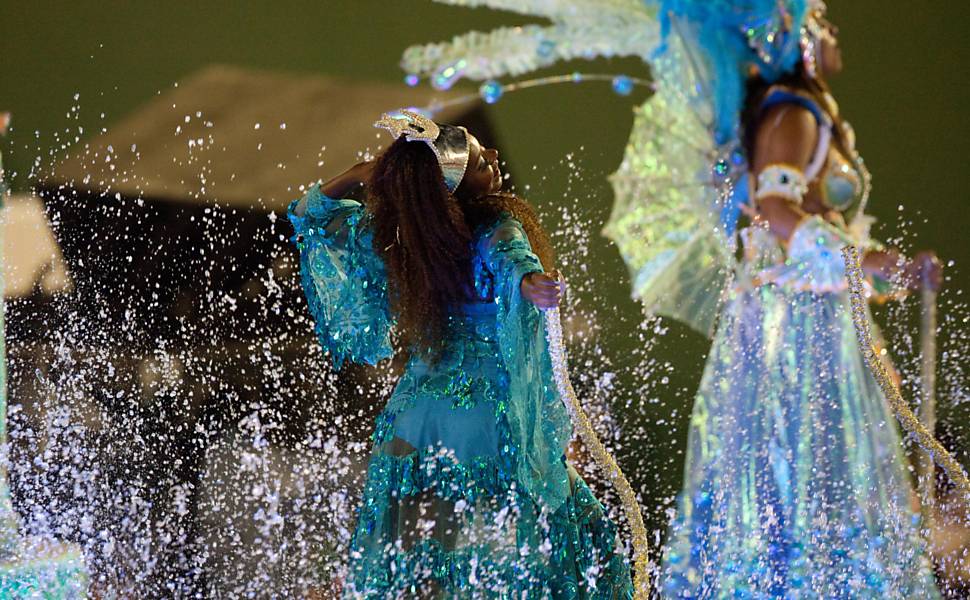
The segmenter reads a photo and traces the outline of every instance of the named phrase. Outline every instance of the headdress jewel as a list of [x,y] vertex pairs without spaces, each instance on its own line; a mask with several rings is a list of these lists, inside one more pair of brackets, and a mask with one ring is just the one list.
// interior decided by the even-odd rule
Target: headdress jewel
[[373,126],[389,131],[396,140],[404,135],[408,142],[423,141],[434,153],[441,168],[448,191],[453,193],[462,181],[467,167],[470,152],[468,133],[464,127],[440,124],[417,112],[403,109],[394,113],[385,113]]
[[823,35],[824,25],[820,19],[824,17],[827,10],[824,0],[812,0],[809,4],[809,13],[801,30],[801,42],[802,58],[807,74],[813,78],[817,76],[817,68],[819,41]]
[[827,8],[824,0],[791,1],[777,0],[776,8],[766,14],[754,12],[751,19],[741,27],[749,46],[758,57],[758,69],[765,79],[770,81],[791,70],[800,57],[809,76],[816,77],[818,43],[825,26],[820,20],[825,15]]

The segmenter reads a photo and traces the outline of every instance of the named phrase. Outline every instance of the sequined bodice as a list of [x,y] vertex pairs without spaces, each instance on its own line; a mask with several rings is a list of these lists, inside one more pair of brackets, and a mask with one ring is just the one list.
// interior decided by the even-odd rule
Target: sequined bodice
[[864,211],[869,191],[869,175],[864,162],[855,147],[856,142],[854,128],[846,121],[842,121],[842,127],[845,147],[850,156],[845,156],[834,148],[830,148],[827,162],[825,168],[820,175],[825,201],[830,207],[843,213]]
[[[496,401],[496,380],[508,378],[500,364],[500,352],[497,327],[498,307],[495,300],[495,275],[487,268],[487,258],[477,251],[472,260],[474,291],[474,301],[466,303],[454,309],[448,319],[448,341],[441,355],[433,364],[415,353],[407,366],[407,377],[421,393],[446,399],[457,406],[468,407],[476,405],[483,400]],[[475,243],[476,249],[482,245]]]
[[[855,148],[855,134],[850,124],[843,120],[839,126],[832,115],[838,115],[838,105],[830,95],[826,94],[821,104],[812,96],[801,90],[777,84],[768,91],[762,106],[762,111],[777,105],[788,104],[798,106],[808,111],[815,117],[818,128],[818,142],[812,157],[804,172],[813,188],[817,188],[822,204],[827,208],[836,210],[844,214],[863,210],[868,193],[868,175],[864,163]],[[835,143],[835,139],[840,139],[842,143]]]
[[[810,183],[810,192],[818,194],[823,212],[833,210],[841,213],[845,221],[854,225],[844,230],[835,225],[829,225],[834,235],[857,244],[868,244],[868,229],[863,225],[867,222],[862,214],[868,197],[869,175],[861,158],[855,149],[855,133],[847,122],[841,122],[842,143],[838,145],[832,142],[837,134],[832,117],[813,98],[798,90],[776,85],[767,95],[764,108],[779,104],[794,104],[811,112],[818,124],[818,145],[805,173]],[[800,288],[814,286],[804,265],[797,266],[791,256],[792,248],[786,250],[763,221],[744,228],[739,232],[743,249],[742,260],[739,265],[738,281],[742,286],[757,285],[770,281]],[[830,96],[825,100],[830,110],[837,114],[837,106]],[[821,240],[816,243],[821,250]]]

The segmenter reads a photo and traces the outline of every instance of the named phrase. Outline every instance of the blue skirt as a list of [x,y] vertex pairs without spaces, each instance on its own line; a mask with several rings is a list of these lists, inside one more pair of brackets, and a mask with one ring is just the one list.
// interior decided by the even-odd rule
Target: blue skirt
[[509,400],[508,377],[500,363],[493,319],[494,306],[482,305],[434,365],[416,358],[410,363],[375,426],[374,447],[358,512],[358,524],[352,540],[345,598],[527,598],[563,600],[584,599],[625,600],[633,597],[629,566],[617,541],[616,528],[585,483],[567,466],[570,495],[555,511],[546,510],[516,479],[516,449],[506,416]]
[[866,367],[856,341],[846,293],[818,294],[765,286],[736,294],[725,308],[692,412],[684,486],[665,550],[661,578],[665,598],[938,598],[938,593],[912,506],[913,492],[897,426],[887,402]]

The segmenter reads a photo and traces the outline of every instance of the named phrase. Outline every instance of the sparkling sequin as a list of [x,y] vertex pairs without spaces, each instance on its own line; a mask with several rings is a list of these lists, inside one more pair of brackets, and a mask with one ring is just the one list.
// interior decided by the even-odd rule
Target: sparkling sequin
[[[290,218],[295,230],[294,238],[301,251],[301,279],[311,314],[315,315],[315,330],[321,344],[330,354],[337,369],[346,361],[374,364],[392,355],[390,332],[393,324],[388,315],[388,304],[383,264],[370,250],[372,236],[368,228],[367,217],[357,203],[326,198],[315,185],[306,194],[305,210],[301,216],[295,216],[293,209],[299,201],[294,201],[290,208]],[[325,228],[325,224],[341,222],[344,234],[339,240]],[[347,272],[358,273],[358,277],[346,277]]]
[[631,529],[635,567],[634,596],[635,600],[647,600],[650,596],[650,584],[651,572],[649,558],[649,544],[645,527],[636,495],[615,459],[600,441],[570,382],[565,345],[563,341],[561,319],[558,307],[545,311],[546,332],[554,376],[560,395],[564,400],[583,441],[601,472],[610,482],[618,493]]
[[[533,597],[626,599],[632,596],[629,567],[616,545],[616,530],[583,482],[562,460],[572,432],[568,414],[555,388],[551,364],[541,332],[541,313],[518,292],[523,275],[543,270],[520,224],[504,216],[494,226],[477,232],[473,265],[476,301],[456,308],[449,318],[447,345],[434,364],[414,354],[375,424],[373,452],[358,511],[358,525],[351,543],[351,572],[344,591],[347,598],[419,597],[433,587],[449,597],[466,597],[472,590],[490,598]],[[388,314],[385,273],[372,248],[367,214],[359,203],[328,199],[315,188],[307,194],[305,216],[290,215],[306,249],[301,254],[305,289],[322,341],[336,359],[359,360],[391,353],[385,337],[393,323]]]
[[[838,251],[846,238],[819,220],[803,224],[802,241],[792,240],[787,258],[768,229],[745,229],[745,238],[760,245],[759,249],[745,248],[745,257],[756,262],[739,270],[737,288],[726,303],[695,403],[689,439],[684,487],[663,560],[662,579],[666,597],[801,597],[810,589],[812,598],[878,598],[888,588],[900,597],[937,598],[929,562],[910,504],[909,480],[898,432],[892,426],[892,412],[857,348],[849,306],[849,292]],[[767,284],[749,278],[748,272],[763,274],[783,259],[786,276]],[[872,588],[859,588],[863,582],[873,582]]]

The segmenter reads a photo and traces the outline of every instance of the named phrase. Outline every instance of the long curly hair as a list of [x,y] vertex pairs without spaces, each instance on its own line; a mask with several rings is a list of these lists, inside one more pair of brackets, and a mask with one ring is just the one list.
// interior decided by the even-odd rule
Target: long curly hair
[[473,298],[472,264],[474,233],[481,227],[488,226],[507,213],[521,222],[546,271],[551,269],[555,259],[548,237],[542,229],[534,211],[524,200],[506,194],[460,201],[448,192],[437,158],[424,143],[409,143],[402,137],[391,144],[377,160],[367,186],[367,206],[373,218],[373,246],[385,265],[391,309],[396,318],[398,342],[402,347],[412,349],[430,360],[437,359],[447,338],[449,315],[455,307]]
[[527,201],[511,193],[498,193],[476,199],[459,201],[469,227],[473,230],[493,224],[506,214],[521,223],[528,237],[532,250],[540,260],[545,271],[549,272],[555,268],[556,256],[553,246],[534,209]]

